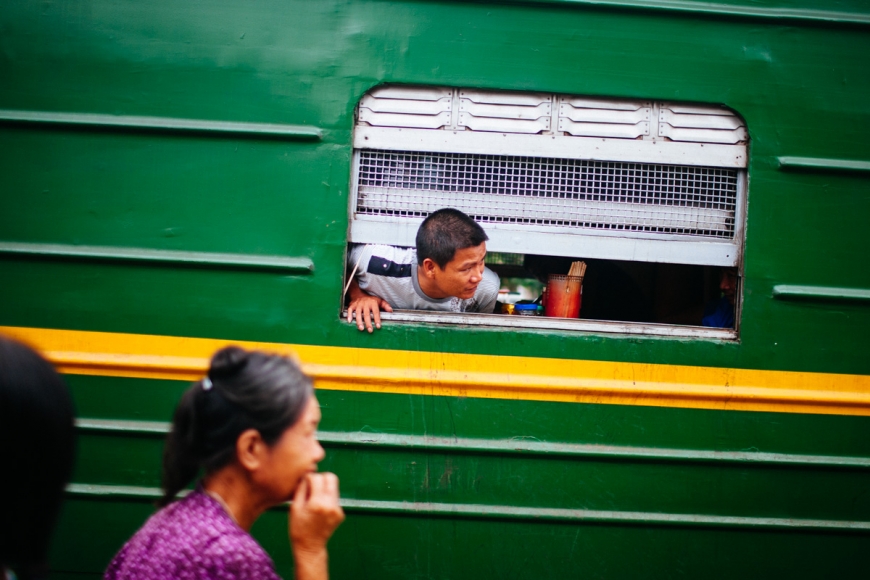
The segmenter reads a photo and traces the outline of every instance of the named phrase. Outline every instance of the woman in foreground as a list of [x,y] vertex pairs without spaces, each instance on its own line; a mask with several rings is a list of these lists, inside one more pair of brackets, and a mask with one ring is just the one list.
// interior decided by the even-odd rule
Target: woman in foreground
[[[200,579],[277,579],[271,559],[248,532],[256,519],[268,508],[291,499],[289,527],[297,580],[327,579],[327,540],[345,517],[338,501],[338,478],[332,473],[314,473],[325,453],[314,435],[321,415],[311,381],[289,358],[228,346],[214,354],[208,375],[185,392],[176,410],[164,453],[162,508],[122,547],[105,572],[105,580]],[[190,484],[201,470],[204,475],[195,490],[179,501],[173,501],[177,493]]]

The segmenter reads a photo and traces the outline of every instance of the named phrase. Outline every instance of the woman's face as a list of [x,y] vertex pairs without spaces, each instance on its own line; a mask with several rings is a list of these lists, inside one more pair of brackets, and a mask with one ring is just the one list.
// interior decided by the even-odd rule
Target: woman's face
[[285,431],[274,445],[269,449],[262,472],[262,483],[277,503],[291,499],[302,478],[308,473],[317,471],[317,463],[325,457],[325,452],[316,438],[316,430],[321,418],[321,412],[316,398],[312,394],[299,420]]

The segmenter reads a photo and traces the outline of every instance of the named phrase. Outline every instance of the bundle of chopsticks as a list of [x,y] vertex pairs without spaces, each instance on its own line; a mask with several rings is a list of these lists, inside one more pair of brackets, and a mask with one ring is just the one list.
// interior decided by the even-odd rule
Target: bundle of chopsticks
[[573,276],[578,277],[582,279],[585,275],[586,267],[586,263],[582,261],[573,261],[567,276]]

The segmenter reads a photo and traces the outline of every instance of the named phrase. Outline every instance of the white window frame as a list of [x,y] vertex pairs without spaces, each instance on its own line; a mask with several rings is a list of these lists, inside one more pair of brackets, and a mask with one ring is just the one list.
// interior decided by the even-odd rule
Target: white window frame
[[[723,109],[706,106],[630,101],[617,99],[590,101],[573,96],[550,95],[549,105],[535,109],[551,116],[537,121],[544,130],[534,135],[511,131],[518,125],[525,132],[529,121],[483,119],[486,130],[473,130],[461,125],[468,109],[457,106],[467,89],[443,87],[381,87],[369,92],[361,101],[354,133],[351,181],[349,242],[414,246],[416,233],[423,218],[357,214],[361,150],[496,155],[724,168],[737,170],[737,188],[732,239],[650,232],[576,228],[535,224],[481,223],[489,238],[487,251],[741,268],[747,193],[747,132],[739,117],[726,109],[726,116],[705,117],[704,112],[723,116]],[[691,326],[492,315],[462,315],[428,312],[383,313],[385,320],[556,330],[578,330],[597,333],[728,339],[737,338],[737,329],[715,329]],[[613,108],[644,106],[627,127],[633,138],[579,136],[561,131],[548,131],[549,126],[563,129],[566,122],[551,104],[579,101]],[[433,116],[405,119],[402,114],[380,117],[362,106],[373,102],[373,96],[414,96],[416,91],[423,91],[442,100]],[[479,92],[475,94],[493,95],[509,103],[522,103],[525,96],[541,98],[540,94]],[[402,113],[413,111],[414,103],[381,100]],[[731,132],[703,129],[711,118],[714,123],[727,122]],[[689,129],[675,129],[668,124],[675,118],[688,119]],[[613,131],[614,125],[593,124],[591,130]],[[436,128],[421,128],[415,124],[443,124]],[[676,135],[684,141],[674,141],[664,135]],[[723,133],[725,142],[713,143]],[[735,317],[739,326],[739,300]]]

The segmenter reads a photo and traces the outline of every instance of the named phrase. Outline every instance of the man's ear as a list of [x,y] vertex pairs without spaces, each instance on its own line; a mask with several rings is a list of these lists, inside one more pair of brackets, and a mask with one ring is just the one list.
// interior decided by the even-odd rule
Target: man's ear
[[240,465],[249,471],[255,471],[261,466],[264,459],[264,454],[267,446],[260,433],[254,429],[248,429],[240,434],[236,442],[236,456]]
[[428,278],[434,278],[435,274],[435,269],[439,266],[430,258],[425,258],[423,262],[422,267],[424,275]]

